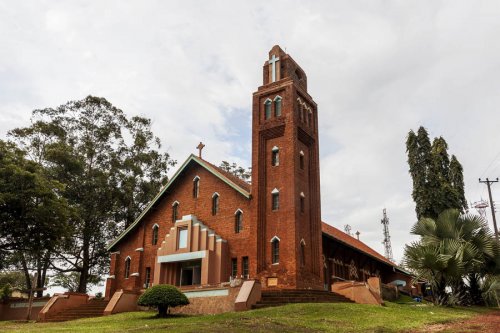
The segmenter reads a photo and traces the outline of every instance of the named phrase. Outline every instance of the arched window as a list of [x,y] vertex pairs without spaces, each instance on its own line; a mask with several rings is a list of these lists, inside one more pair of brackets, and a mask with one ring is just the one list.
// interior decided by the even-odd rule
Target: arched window
[[130,268],[131,258],[129,257],[128,256],[125,260],[125,267],[124,274],[125,278],[129,278],[130,272]]
[[264,103],[264,110],[265,120],[271,118],[271,114],[272,102],[270,99],[266,99],[266,101]]
[[300,212],[303,213],[304,213],[305,209],[305,196],[303,192],[301,192],[300,195]]
[[219,195],[218,193],[214,193],[212,197],[212,215],[216,215],[218,213],[219,207]]
[[309,110],[308,115],[308,125],[312,127],[313,123],[312,125],[312,112],[313,111]]
[[238,209],[235,214],[235,233],[240,233],[240,232],[243,228],[243,215],[241,210],[239,209]]
[[271,240],[272,256],[272,264],[278,264],[279,262],[279,245],[280,239],[276,236]]
[[302,151],[301,150],[299,156],[299,160],[300,168],[303,169],[304,169],[304,152]]
[[155,245],[156,245],[158,240],[158,236],[159,226],[156,224],[155,224],[152,229],[152,244]]
[[275,188],[272,192],[272,210],[278,210],[279,208],[279,190]]
[[193,180],[193,198],[198,198],[199,194],[199,181],[200,179],[197,175]]
[[272,149],[272,160],[271,162],[272,166],[278,166],[279,164],[279,148],[276,146],[275,145]]
[[300,243],[300,260],[301,266],[304,266],[305,264],[305,242],[303,238]]
[[177,221],[178,217],[178,212],[179,202],[175,201],[172,205],[172,221],[175,223]]
[[282,98],[280,96],[276,96],[274,99],[274,109],[275,117],[277,117],[281,116],[282,102]]

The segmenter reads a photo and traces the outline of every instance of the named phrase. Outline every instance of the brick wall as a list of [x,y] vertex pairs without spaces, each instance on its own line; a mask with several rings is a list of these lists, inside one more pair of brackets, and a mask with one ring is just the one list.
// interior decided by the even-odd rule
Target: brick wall
[[[243,256],[248,256],[250,264],[250,275],[255,275],[252,263],[255,259],[255,246],[251,246],[251,240],[250,236],[252,227],[250,209],[250,201],[242,195],[195,162],[191,162],[191,165],[187,166],[183,175],[179,176],[157,204],[142,220],[112,251],[120,251],[119,255],[112,256],[111,267],[115,268],[110,274],[115,276],[115,289],[129,290],[143,288],[146,267],[151,267],[151,282],[154,272],[157,249],[161,246],[161,242],[174,224],[172,220],[172,205],[175,201],[179,202],[178,211],[178,220],[184,215],[193,215],[223,238],[228,241],[229,247],[228,265],[231,258],[238,258],[238,274],[241,274],[241,264]],[[243,213],[243,228],[239,233],[235,233],[234,223],[236,219],[234,215],[237,209],[241,209]],[[130,273],[139,273],[139,278],[131,277],[125,279],[124,264],[127,256],[132,257]],[[212,213],[212,196],[215,191],[220,195],[219,211],[214,217]],[[198,198],[193,198],[193,180],[195,176],[200,177]],[[153,227],[156,223],[159,227],[159,236],[157,245],[152,244]],[[110,295],[115,291],[109,289]],[[143,248],[142,252],[135,249]]]

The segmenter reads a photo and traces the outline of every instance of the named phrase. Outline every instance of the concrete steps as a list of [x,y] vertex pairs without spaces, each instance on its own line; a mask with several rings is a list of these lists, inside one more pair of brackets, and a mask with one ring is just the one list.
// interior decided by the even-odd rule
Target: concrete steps
[[274,306],[278,306],[293,303],[353,303],[351,300],[339,294],[331,292],[319,290],[271,290],[271,291],[262,291],[262,299],[251,308],[256,309]]
[[74,308],[70,308],[62,311],[56,314],[52,317],[45,320],[45,322],[57,322],[73,320],[82,318],[86,318],[103,316],[104,311],[108,302],[104,300],[90,300],[89,302],[78,307]]

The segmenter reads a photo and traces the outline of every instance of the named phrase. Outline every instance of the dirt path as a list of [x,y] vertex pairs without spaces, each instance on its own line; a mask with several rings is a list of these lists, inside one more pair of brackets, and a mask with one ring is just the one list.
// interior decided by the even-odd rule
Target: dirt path
[[451,323],[447,324],[437,324],[428,326],[423,330],[421,332],[459,333],[471,333],[475,332],[486,333],[500,333],[500,311],[495,311],[490,313],[476,316],[470,319],[465,320]]

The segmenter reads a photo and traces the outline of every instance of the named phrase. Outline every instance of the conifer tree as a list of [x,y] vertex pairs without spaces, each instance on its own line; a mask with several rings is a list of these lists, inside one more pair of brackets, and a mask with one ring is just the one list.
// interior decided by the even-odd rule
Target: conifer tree
[[416,212],[418,220],[423,217],[436,218],[443,211],[450,208],[455,208],[462,212],[467,209],[467,204],[464,193],[463,169],[457,158],[453,155],[450,161],[448,153],[448,144],[442,136],[434,139],[431,145],[428,133],[424,127],[420,127],[416,134],[411,129],[408,135],[406,143],[408,157],[409,171],[413,181],[413,189],[412,196],[416,204]]

